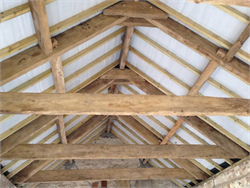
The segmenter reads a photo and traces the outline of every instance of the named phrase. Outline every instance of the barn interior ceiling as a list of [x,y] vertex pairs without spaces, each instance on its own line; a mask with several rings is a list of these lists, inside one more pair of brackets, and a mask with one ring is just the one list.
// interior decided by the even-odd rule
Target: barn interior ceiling
[[[1,1],[0,9],[1,13],[0,30],[1,34],[0,51],[1,64],[0,75],[0,90],[1,94],[0,109],[1,172],[18,187],[30,188],[48,182],[101,180],[171,179],[178,187],[192,187],[241,160],[248,159],[250,150],[250,86],[250,47],[249,0],[228,1],[200,0],[166,0],[130,1],[108,0],[83,1],[75,0],[68,1],[60,0],[21,0],[19,1]],[[72,163],[73,159],[118,159],[143,159],[144,164],[149,163],[156,168],[132,169],[103,169],[63,171],[57,170],[67,162]],[[112,133],[127,145],[121,146],[98,146],[89,144],[104,133]]]

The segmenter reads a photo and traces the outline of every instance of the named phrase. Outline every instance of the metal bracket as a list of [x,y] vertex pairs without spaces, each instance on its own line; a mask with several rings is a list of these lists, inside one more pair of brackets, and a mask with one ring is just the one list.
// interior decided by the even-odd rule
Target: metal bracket
[[153,168],[153,166],[148,162],[145,164],[143,164],[143,159],[139,159],[140,163],[139,169],[140,168]]
[[72,169],[74,166],[76,169],[80,169],[76,166],[75,161],[76,160],[72,160],[72,162],[71,164],[68,160],[65,164],[64,163],[65,169]]

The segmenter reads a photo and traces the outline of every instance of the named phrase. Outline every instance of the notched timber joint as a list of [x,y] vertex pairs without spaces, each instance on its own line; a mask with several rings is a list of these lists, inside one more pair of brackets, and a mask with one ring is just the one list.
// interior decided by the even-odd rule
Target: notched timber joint
[[58,48],[58,41],[54,38],[51,39],[52,45],[53,48]]
[[219,58],[223,58],[226,54],[227,53],[225,49],[221,48],[220,47],[217,51],[216,56]]

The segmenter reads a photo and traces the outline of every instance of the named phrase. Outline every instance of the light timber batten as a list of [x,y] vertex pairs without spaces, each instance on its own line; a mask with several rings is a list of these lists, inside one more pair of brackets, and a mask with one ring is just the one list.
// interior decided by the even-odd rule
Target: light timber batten
[[[25,3],[21,5],[5,11],[3,12],[1,12],[0,21],[0,23],[2,23],[6,21],[16,17],[20,15],[24,14],[30,11],[30,7],[28,3]],[[53,2],[57,0],[45,0],[45,4],[48,4]]]
[[123,145],[100,145],[90,146],[67,144],[63,144],[59,145],[55,144],[23,144],[15,147],[14,149],[3,155],[1,153],[1,160],[51,160],[84,159],[130,159],[151,158],[155,158],[188,159],[197,158],[204,159],[211,158],[215,159],[226,158],[243,158],[247,155],[243,155],[240,153],[236,156],[230,154],[218,146],[209,145],[205,146],[201,145],[153,145],[155,146],[147,145],[133,145],[129,146]]
[[17,93],[1,93],[1,106],[0,113],[5,114],[5,113],[22,114],[34,114],[57,115],[70,114],[79,115],[83,114],[98,115],[167,115],[190,116],[209,115],[213,116],[224,115],[230,115],[249,116],[249,109],[250,101],[246,99],[220,98],[212,97],[174,96],[150,95],[146,96],[138,95],[129,96],[125,95],[122,96],[118,94],[111,95],[95,94],[94,95],[88,94],[73,94],[69,93],[63,94]]
[[214,5],[214,6],[227,13],[241,21],[247,24],[248,24],[250,20],[249,16],[246,15],[230,6],[222,5]]
[[239,6],[250,7],[250,0],[235,0],[237,1],[233,0],[187,0],[189,1],[197,3],[205,3],[212,4],[227,5],[232,5]]

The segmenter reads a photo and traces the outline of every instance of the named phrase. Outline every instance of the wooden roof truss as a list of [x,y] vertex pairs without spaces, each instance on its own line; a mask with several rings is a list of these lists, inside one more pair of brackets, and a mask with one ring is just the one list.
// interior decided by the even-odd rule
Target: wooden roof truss
[[[149,173],[152,179],[170,179],[179,186],[184,187],[176,179],[180,180],[187,188],[215,174],[193,159],[202,157],[219,171],[225,170],[211,159],[217,158],[223,159],[230,165],[235,164],[231,159],[237,158],[245,159],[250,151],[250,147],[209,119],[206,115],[225,115],[250,133],[249,126],[235,116],[238,115],[249,116],[249,100],[243,99],[235,93],[219,83],[210,77],[218,66],[226,70],[246,83],[250,85],[249,66],[243,60],[249,61],[249,55],[240,49],[249,36],[250,32],[249,18],[226,5],[229,1],[219,1],[217,7],[233,15],[248,25],[233,45],[157,0],[145,2],[119,1],[105,1],[77,15],[49,28],[45,5],[54,0],[29,0],[29,4],[25,4],[3,13],[1,23],[31,10],[34,24],[36,31],[36,36],[32,36],[1,50],[1,59],[37,41],[39,45],[27,49],[1,62],[1,86],[50,60],[52,69],[44,72],[6,93],[1,93],[1,117],[0,122],[4,122],[15,114],[33,114],[16,125],[14,129],[9,130],[1,135],[1,160],[14,160],[0,170],[4,174],[20,160],[28,160],[6,176],[19,186],[25,183],[33,183],[32,188],[42,182],[75,181],[94,180],[98,181],[109,180],[147,179]],[[165,169],[144,169],[142,173],[141,169],[118,169],[110,171],[106,169],[80,170],[71,171],[63,174],[58,171],[51,171],[51,169],[57,169],[66,162],[57,160],[88,159],[114,159],[116,158],[129,158],[144,159],[144,163],[149,162],[155,165],[150,159],[154,158]],[[135,26],[156,27],[177,40],[210,60],[206,68],[201,72],[136,29]],[[192,88],[183,82],[132,47],[130,43],[133,35],[136,35],[163,53],[199,76]],[[127,61],[127,55],[129,51],[133,53],[167,77],[189,91],[188,96],[184,97],[178,97],[156,82]],[[64,77],[63,68],[123,33],[123,43],[87,65],[68,77]],[[65,94],[65,84],[79,75],[87,71],[115,53],[121,49],[120,59],[105,68]],[[132,145],[119,147],[107,146],[102,147],[89,145],[92,141],[106,131],[108,135],[111,132],[128,144],[128,140],[134,144],[138,144],[128,133],[133,135],[145,145]],[[66,60],[61,59],[62,54],[116,25],[122,25],[123,27]],[[21,92],[47,77],[53,73],[54,85],[40,94],[22,94]],[[206,81],[231,97],[230,99],[214,98],[203,97],[199,92]],[[162,136],[137,115],[145,115],[168,132],[166,136]],[[52,38],[50,36],[104,8],[103,14],[98,15]],[[175,133],[180,128],[199,141],[201,145],[191,145]],[[29,142],[46,131],[53,126],[56,121],[57,131],[52,133],[35,145],[28,145]],[[127,97],[119,91],[120,84],[134,94],[140,94],[128,85],[135,85],[149,96],[135,95]],[[182,125],[184,121],[217,145],[212,146]],[[151,115],[162,115],[174,123],[173,129],[169,129]],[[168,15],[172,16],[225,48],[221,48],[172,19]],[[80,118],[84,113],[89,115],[71,129],[65,131],[70,124]],[[50,145],[43,145],[49,138],[53,137],[57,132],[60,136]],[[233,2],[241,6],[249,6],[249,1],[238,0]],[[174,169],[169,170],[167,166],[155,158],[162,158],[171,165]],[[174,137],[181,141],[184,145],[176,145],[169,140]],[[71,114],[77,115],[68,122],[64,124],[64,118]],[[112,127],[120,131],[128,139],[125,139],[115,132]],[[111,95],[98,95],[108,88]],[[92,174],[86,179],[81,179],[83,173]],[[121,130],[116,124],[123,126],[128,132]],[[198,1],[194,2],[214,3],[216,1]],[[173,119],[170,115],[178,115],[178,120]],[[188,183],[183,179],[189,179],[192,183]],[[236,54],[244,60],[236,58]],[[57,161],[48,167],[55,159]],[[66,145],[52,145],[60,143]],[[57,94],[48,94],[55,91]],[[168,104],[172,104],[168,110]],[[54,150],[58,150],[55,156]],[[82,155],[83,150],[86,154]]]

